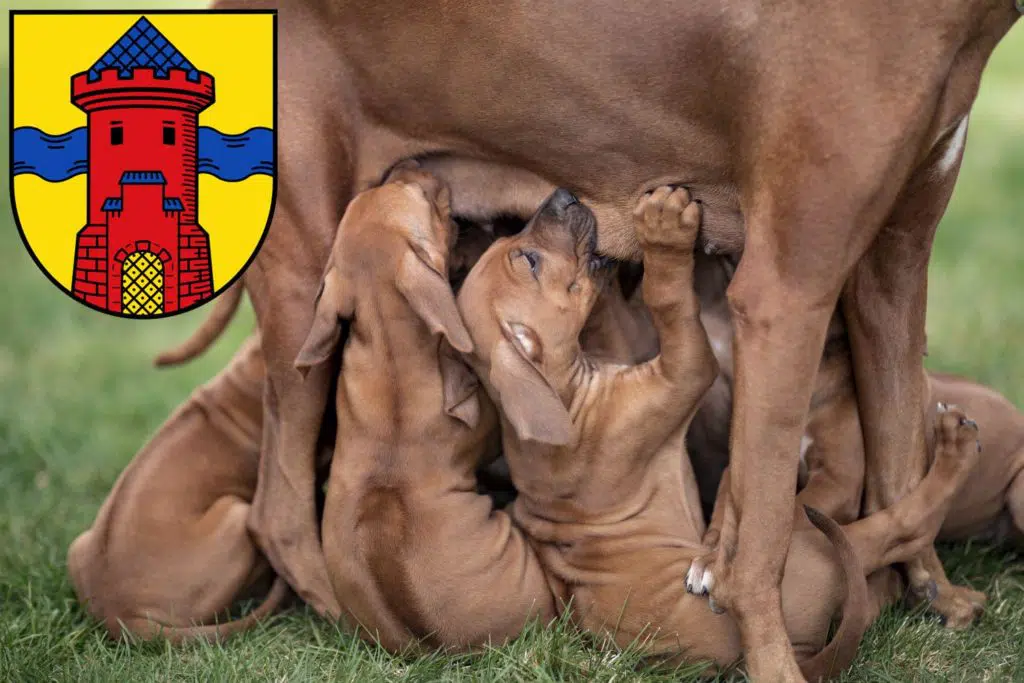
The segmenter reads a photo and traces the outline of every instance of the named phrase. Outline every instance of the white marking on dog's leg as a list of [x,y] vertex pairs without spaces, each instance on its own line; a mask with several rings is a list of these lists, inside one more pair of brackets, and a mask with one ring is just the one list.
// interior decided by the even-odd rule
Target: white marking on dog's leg
[[969,116],[964,116],[960,121],[952,135],[945,142],[945,148],[942,155],[938,161],[935,169],[938,176],[943,177],[949,173],[960,156],[965,144]]

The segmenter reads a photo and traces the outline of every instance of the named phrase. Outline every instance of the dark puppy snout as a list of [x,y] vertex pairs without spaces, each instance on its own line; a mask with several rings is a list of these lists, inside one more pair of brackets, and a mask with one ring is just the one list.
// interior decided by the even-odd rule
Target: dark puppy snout
[[579,203],[578,198],[571,192],[564,188],[559,188],[552,193],[544,208],[549,212],[557,216],[562,216],[568,207]]

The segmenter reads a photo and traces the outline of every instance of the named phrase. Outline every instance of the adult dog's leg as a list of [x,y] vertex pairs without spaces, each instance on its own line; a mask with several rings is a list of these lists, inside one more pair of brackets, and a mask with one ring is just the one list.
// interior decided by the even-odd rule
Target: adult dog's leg
[[[765,157],[752,165],[751,186],[745,189],[746,247],[728,293],[735,333],[734,353],[735,369],[730,482],[736,525],[724,523],[709,587],[714,601],[737,617],[743,639],[748,670],[756,681],[801,680],[784,626],[779,585],[792,531],[800,443],[828,325],[848,275],[879,230],[912,166],[915,149],[913,135],[905,135],[906,144],[883,148],[856,137],[878,134],[856,118],[841,126],[852,133],[812,171],[804,164],[813,150],[800,148],[793,141],[818,139],[825,134],[806,121],[798,125],[812,127],[812,134],[786,128],[797,124],[779,114],[766,129],[757,152]],[[912,106],[903,120],[913,122],[921,114]]]
[[[927,388],[923,367],[927,294],[927,271],[934,234],[952,193],[960,165],[967,126],[966,116],[940,141],[903,190],[888,220],[853,272],[843,297],[854,360],[866,458],[865,513],[870,514],[895,503],[921,479],[927,466],[924,414]],[[910,584],[916,594],[934,597],[933,606],[953,628],[971,624],[984,607],[984,594],[950,584],[932,546],[908,566]]]
[[337,59],[322,19],[302,3],[290,3],[279,11],[280,32],[289,39],[279,41],[279,88],[278,193],[273,221],[266,241],[245,279],[262,335],[267,367],[267,383],[264,399],[264,428],[259,479],[249,518],[250,529],[278,574],[286,579],[298,595],[322,615],[337,617],[341,611],[329,583],[319,538],[314,489],[316,446],[328,396],[329,368],[312,369],[304,381],[292,365],[312,321],[315,297],[333,237],[353,189],[353,161],[348,137],[354,135],[340,90],[345,79],[338,70],[323,68]]
[[[735,327],[734,411],[731,436],[730,499],[738,525],[723,524],[710,590],[715,603],[733,612],[740,625],[749,673],[757,681],[802,680],[787,635],[781,609],[780,582],[792,530],[800,442],[816,369],[824,344],[826,328],[843,280],[833,281],[844,264],[832,264],[834,274],[811,284],[790,270],[778,271],[779,262],[761,256],[762,249],[753,249],[749,232],[747,248],[728,293]],[[777,254],[777,244],[762,251]]]

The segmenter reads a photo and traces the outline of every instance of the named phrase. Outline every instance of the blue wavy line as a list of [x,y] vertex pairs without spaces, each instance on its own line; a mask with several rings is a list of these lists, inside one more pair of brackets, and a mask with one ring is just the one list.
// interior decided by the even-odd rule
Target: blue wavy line
[[208,127],[200,127],[199,132],[199,151],[201,156],[198,160],[198,172],[207,173],[226,181],[239,181],[255,174],[273,175],[274,143],[273,131],[267,128],[257,127],[236,135],[227,135]]
[[14,130],[13,139],[13,175],[33,174],[51,182],[59,182],[87,171],[87,128],[81,127],[60,135],[49,135],[40,129],[33,127],[21,127]]
[[[206,173],[225,181],[239,181],[257,174],[274,175],[274,137],[272,129],[255,127],[239,134],[224,134],[211,127],[200,127],[198,137],[198,173]],[[12,175],[32,174],[51,182],[60,182],[87,172],[88,131],[84,126],[62,134],[50,135],[36,127],[26,126],[14,129],[13,142]]]

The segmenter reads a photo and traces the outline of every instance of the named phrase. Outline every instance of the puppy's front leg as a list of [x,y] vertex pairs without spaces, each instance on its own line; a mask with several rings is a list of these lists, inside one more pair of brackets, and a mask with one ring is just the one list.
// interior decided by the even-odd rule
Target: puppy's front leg
[[700,399],[711,385],[718,373],[718,366],[699,316],[700,306],[694,287],[694,246],[700,225],[700,207],[683,188],[660,187],[640,200],[634,211],[634,226],[644,254],[643,298],[649,309],[659,337],[660,354],[647,365],[667,383],[672,391],[672,408],[678,416],[691,415]]

